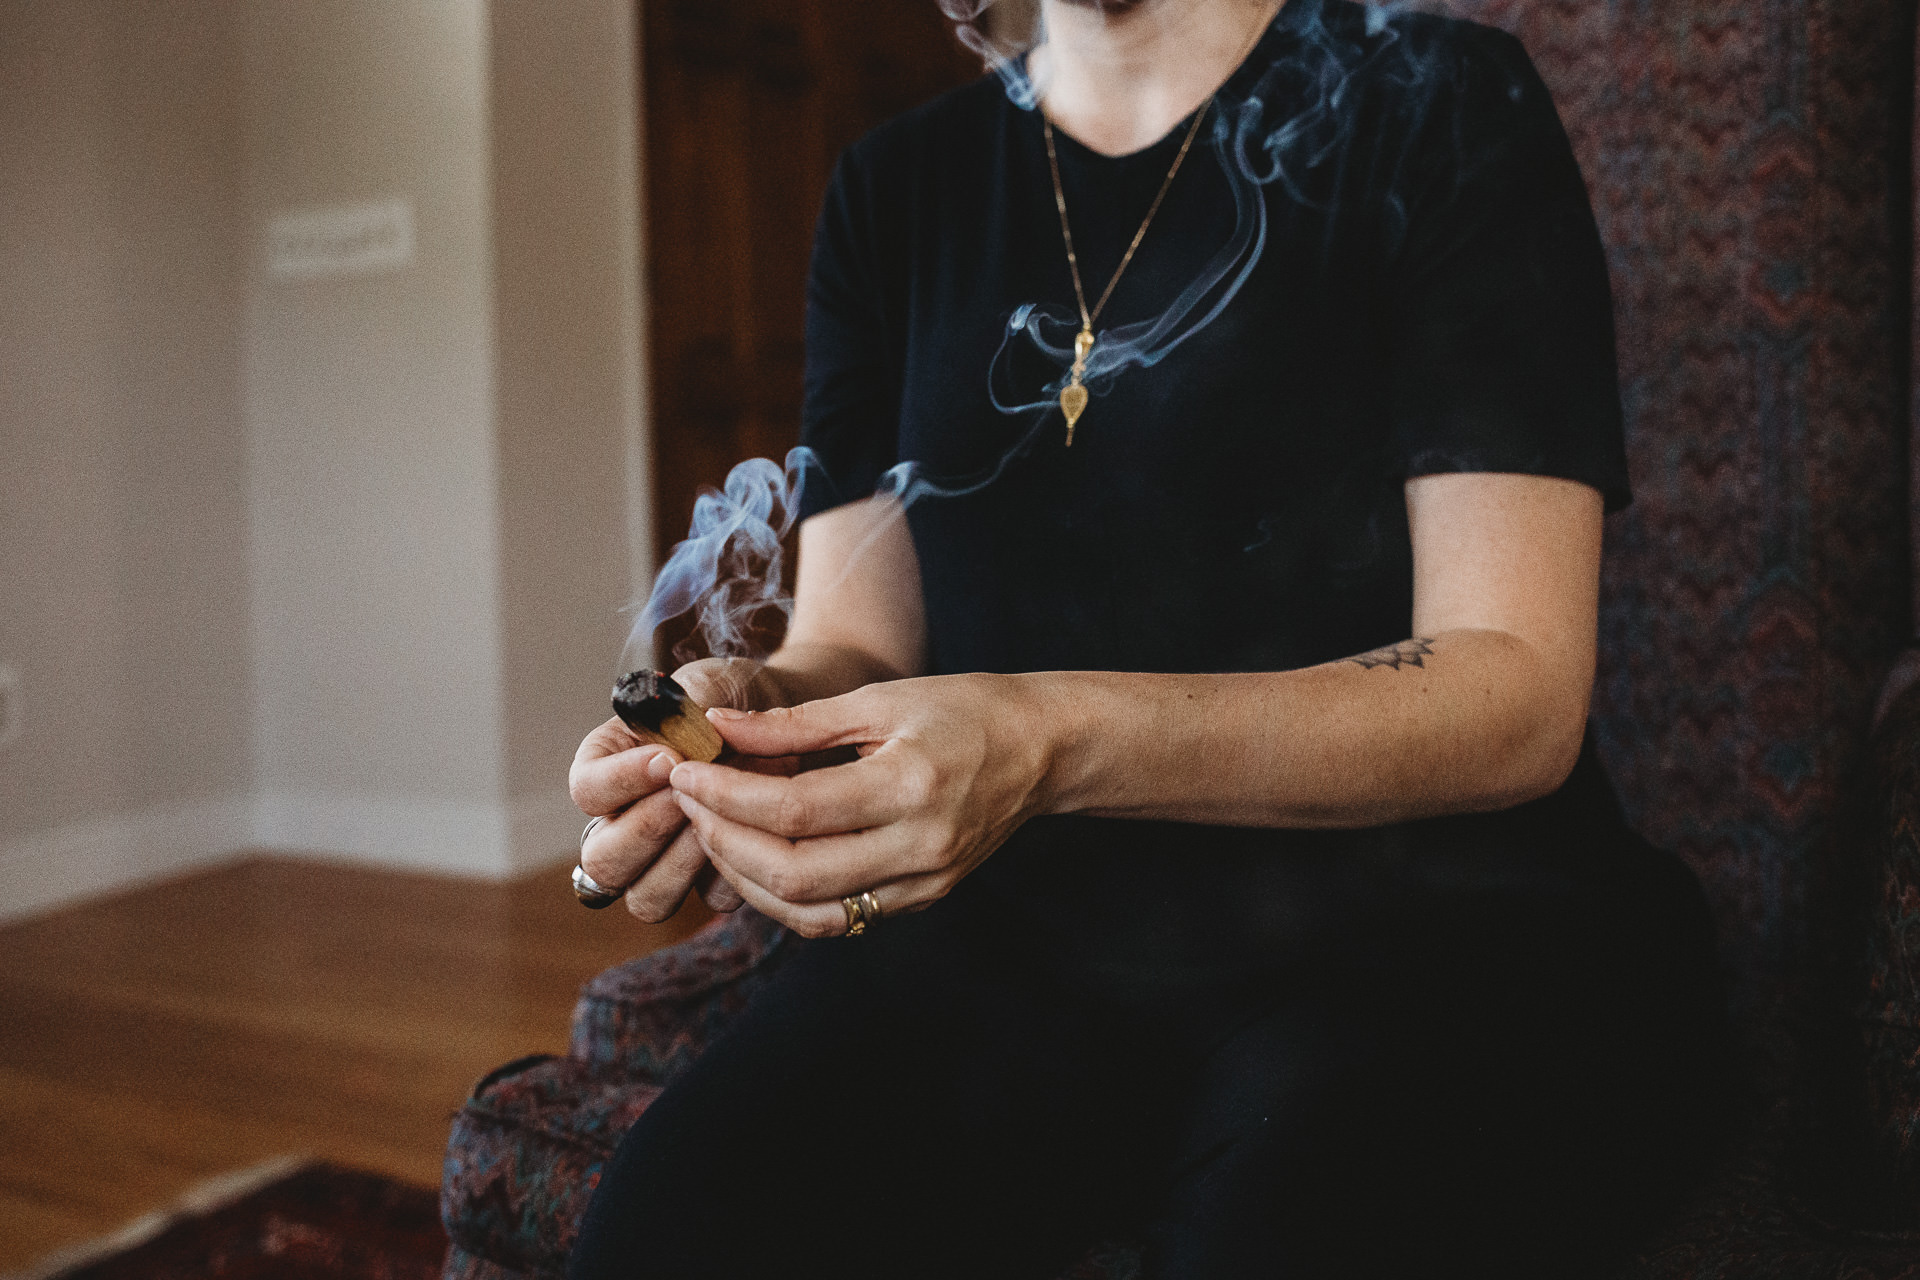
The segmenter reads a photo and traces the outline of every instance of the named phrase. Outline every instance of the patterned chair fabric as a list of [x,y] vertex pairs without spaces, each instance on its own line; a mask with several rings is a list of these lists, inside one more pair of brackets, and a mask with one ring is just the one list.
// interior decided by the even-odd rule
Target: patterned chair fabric
[[678,946],[619,965],[589,982],[576,1009],[569,1053],[566,1058],[533,1057],[505,1065],[481,1080],[455,1119],[443,1173],[442,1216],[452,1243],[448,1276],[559,1276],[605,1161],[619,1140],[665,1085],[702,1051],[720,1024],[768,980],[777,966],[784,929],[749,909],[715,921]]
[[738,1012],[775,970],[786,933],[779,925],[745,908],[710,925],[688,943],[610,969],[587,984],[574,1011],[569,1057],[598,1067],[623,1071],[634,1078],[665,1085],[691,1064],[726,1020]]
[[559,1276],[600,1172],[621,1137],[660,1092],[662,1085],[637,1079],[617,1067],[600,1068],[569,1058],[540,1058],[513,1063],[484,1080],[456,1118],[443,1183],[442,1216],[453,1245],[512,1274]]
[[[1916,506],[1909,497],[1911,324],[1919,291],[1908,281],[1912,134],[1899,123],[1914,98],[1914,0],[1447,0],[1446,7],[1518,33],[1552,86],[1589,180],[1613,273],[1636,505],[1610,523],[1595,728],[1630,815],[1644,835],[1686,857],[1707,885],[1767,1118],[1713,1186],[1629,1269],[1633,1280],[1795,1276],[1920,1280],[1920,1179],[1920,690],[1894,697],[1870,753],[1867,736],[1876,693],[1908,635]],[[446,1275],[488,1280],[559,1275],[581,1213],[618,1134],[699,1052],[781,956],[778,927],[745,912],[670,950],[602,974],[583,994],[568,1058],[513,1063],[485,1079],[455,1121],[442,1210],[454,1243]],[[1138,1256],[1110,1245],[1074,1268],[1073,1280],[1137,1276]]]
[[1909,631],[1908,288],[1894,240],[1912,164],[1896,122],[1912,94],[1912,0],[1492,0],[1490,15],[1522,37],[1554,92],[1587,176],[1612,267],[1635,506],[1610,524],[1596,730],[1635,827],[1693,864],[1713,900],[1739,1006],[1758,1035],[1806,983],[1808,895],[1816,863],[1834,853],[1843,798],[1861,766],[1874,696]]

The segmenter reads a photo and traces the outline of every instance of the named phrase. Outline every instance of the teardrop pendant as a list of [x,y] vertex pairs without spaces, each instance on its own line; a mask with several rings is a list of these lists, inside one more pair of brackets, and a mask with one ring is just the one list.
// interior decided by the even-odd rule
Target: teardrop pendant
[[1087,358],[1096,343],[1090,328],[1083,328],[1075,337],[1075,356],[1068,385],[1060,392],[1060,403],[1067,426],[1065,446],[1071,448],[1077,422],[1086,409],[1090,394],[1083,383],[1083,379]]
[[1061,390],[1060,397],[1060,404],[1067,423],[1066,446],[1071,447],[1077,422],[1087,406],[1089,395],[1087,388],[1075,380]]

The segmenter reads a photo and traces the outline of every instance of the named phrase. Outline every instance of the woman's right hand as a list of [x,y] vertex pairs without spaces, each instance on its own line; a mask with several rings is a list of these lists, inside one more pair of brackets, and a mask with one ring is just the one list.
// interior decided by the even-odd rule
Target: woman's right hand
[[[623,900],[631,913],[647,922],[661,922],[676,913],[692,889],[698,887],[709,905],[719,911],[733,911],[742,899],[715,871],[666,783],[681,756],[670,748],[641,740],[616,716],[585,737],[570,768],[569,785],[573,802],[590,817],[606,817],[581,848],[581,864],[592,878],[603,885],[627,885]],[[747,659],[708,659],[683,666],[672,675],[691,699],[707,706],[766,711],[778,703],[778,693],[760,662]],[[739,767],[773,773],[792,773],[794,761],[738,761]]]

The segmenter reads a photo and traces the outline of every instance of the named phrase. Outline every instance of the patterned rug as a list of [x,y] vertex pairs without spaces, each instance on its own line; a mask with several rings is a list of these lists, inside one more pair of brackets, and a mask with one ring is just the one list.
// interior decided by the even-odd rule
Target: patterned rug
[[170,1210],[149,1215],[110,1237],[48,1259],[37,1268],[5,1280],[187,1280],[213,1276],[238,1280],[437,1280],[448,1243],[438,1218],[438,1191],[365,1172],[296,1159],[287,1159],[203,1184]]

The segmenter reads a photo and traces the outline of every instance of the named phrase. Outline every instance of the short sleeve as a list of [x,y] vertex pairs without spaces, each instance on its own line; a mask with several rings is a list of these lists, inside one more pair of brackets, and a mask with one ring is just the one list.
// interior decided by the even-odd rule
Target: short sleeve
[[816,228],[807,293],[805,375],[801,442],[814,453],[818,465],[808,470],[800,508],[801,519],[871,495],[881,475],[897,461],[901,368],[898,341],[887,321],[879,211],[873,205],[875,190],[855,145],[837,163]]
[[1610,512],[1630,502],[1607,263],[1582,175],[1547,89],[1518,42],[1503,33],[1476,27],[1462,45],[1457,77],[1430,117],[1405,174],[1405,238],[1388,281],[1388,353],[1396,446],[1408,477],[1447,472],[1510,472],[1575,479],[1599,489]]

